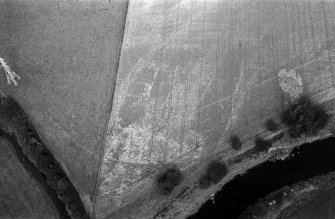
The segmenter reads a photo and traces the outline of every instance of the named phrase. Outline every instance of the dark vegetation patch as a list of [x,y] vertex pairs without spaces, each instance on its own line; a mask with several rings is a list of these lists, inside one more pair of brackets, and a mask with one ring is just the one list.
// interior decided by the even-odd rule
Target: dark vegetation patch
[[[305,181],[301,181],[294,184],[290,186],[286,186],[282,188],[271,193],[263,198],[259,198],[256,203],[249,205],[245,211],[240,215],[239,219],[246,218],[266,218],[269,214],[273,214],[280,213],[280,218],[287,218],[293,212],[295,212],[308,203],[323,194],[327,191],[334,186],[334,181],[332,178],[335,173],[331,172],[325,175],[317,176],[310,178]],[[302,193],[299,192],[311,186],[311,185],[318,188],[318,189]],[[285,203],[290,203],[283,208],[281,207]],[[269,207],[269,202],[273,204]]]
[[320,130],[324,129],[329,121],[330,117],[327,113],[321,106],[317,104],[312,102],[310,98],[306,96],[301,96],[296,102],[292,104],[286,109],[282,112],[281,116],[281,120],[288,128],[288,135],[293,138],[298,138],[302,136],[302,135],[311,136],[317,135]]
[[205,174],[201,176],[199,180],[199,187],[202,189],[206,189],[210,187],[211,186],[211,182],[207,174]]
[[332,128],[331,131],[332,136],[335,137],[335,128]]
[[12,134],[9,134],[3,131],[5,129],[0,129],[0,136],[8,142],[17,159],[19,160],[22,165],[22,166],[29,175],[34,178],[37,185],[49,196],[61,219],[71,219],[66,210],[66,208],[65,203],[60,200],[54,190],[48,185],[47,181],[43,175],[39,172],[37,168],[34,164],[23,151],[17,139],[16,135]]
[[246,159],[248,159],[252,158],[257,154],[261,152],[267,151],[271,148],[273,143],[283,138],[285,134],[283,133],[279,133],[279,134],[268,140],[265,140],[259,137],[256,137],[255,142],[255,147],[251,148],[243,153],[238,155],[233,158],[228,160],[228,164],[230,165],[234,165],[239,163]]
[[223,162],[219,161],[213,161],[208,165],[206,174],[208,175],[210,181],[215,184],[221,181],[222,178],[226,175],[228,171],[225,164]]
[[231,147],[235,150],[239,150],[242,146],[242,144],[238,136],[234,134],[234,136],[233,134],[230,138]]
[[170,167],[158,177],[157,181],[157,185],[161,193],[165,195],[170,194],[174,189],[177,186],[181,183],[183,177],[181,171],[176,167]]
[[253,148],[248,149],[248,150],[243,153],[236,156],[234,158],[229,160],[228,163],[229,165],[233,165],[241,162],[245,159],[247,159],[252,158],[256,153],[257,155],[257,151],[254,146]]
[[264,123],[265,128],[269,131],[274,132],[278,130],[279,128],[277,123],[271,118],[267,119]]
[[205,189],[209,187],[212,183],[215,184],[219,183],[227,173],[228,171],[226,166],[224,162],[217,160],[215,160],[208,164],[206,171],[206,173],[200,177],[199,182],[199,187],[203,189]]
[[[198,213],[188,218],[237,218],[247,207],[249,205],[257,201],[258,197],[263,197],[277,189],[314,176],[318,174],[322,174],[334,170],[335,166],[333,155],[335,151],[335,138],[329,138],[323,140],[304,144],[299,147],[293,149],[291,153],[295,155],[291,159],[279,160],[275,162],[269,161],[264,162],[250,169],[244,175],[238,175],[224,185],[221,191],[218,192],[215,196],[215,206],[211,200],[208,200],[200,209]],[[267,206],[267,213],[273,205],[269,207],[269,202],[266,202]],[[217,206],[225,206],[224,210]],[[260,189],[250,189],[254,186]],[[334,187],[334,181],[330,184]],[[319,189],[315,189],[314,191],[319,191]],[[283,219],[288,217],[279,217]],[[320,188],[317,184],[315,187]],[[251,217],[243,217],[246,218],[253,218]]]
[[255,142],[255,148],[257,152],[261,152],[268,151],[272,145],[270,141],[267,141],[262,138],[258,137],[256,137]]
[[[82,219],[89,218],[82,203],[78,193],[73,185],[47,147],[42,141],[37,132],[28,118],[28,117],[16,101],[11,97],[5,98],[0,96],[0,119],[4,122],[12,129],[19,140],[19,144],[23,152],[27,157],[36,167],[38,171],[45,179],[48,185],[57,195],[59,200],[60,200],[65,204],[68,214],[75,219]],[[9,130],[0,130],[6,133]]]

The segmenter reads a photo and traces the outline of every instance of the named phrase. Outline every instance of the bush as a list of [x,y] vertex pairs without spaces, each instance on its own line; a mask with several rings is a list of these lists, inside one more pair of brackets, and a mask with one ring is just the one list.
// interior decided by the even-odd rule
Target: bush
[[61,177],[62,174],[61,173],[58,169],[54,168],[55,169],[46,169],[44,172],[44,174],[48,179],[52,179],[58,181]]
[[70,188],[70,184],[69,183],[65,178],[62,178],[58,180],[57,185],[57,189],[58,187],[57,192],[58,194],[62,194],[67,190]]
[[236,135],[232,135],[230,138],[231,147],[235,150],[239,150],[242,146],[242,144],[238,136]]
[[14,98],[10,96],[6,97],[8,98],[1,98],[1,113],[5,120],[6,119],[8,121],[20,121],[24,120],[25,123],[27,119],[27,118],[24,112],[17,102],[16,102]]
[[208,164],[206,171],[206,173],[200,177],[199,182],[199,187],[202,189],[207,189],[212,183],[216,184],[220,182],[225,175],[226,175],[228,171],[226,166],[224,162],[217,160],[215,160]]
[[274,132],[278,130],[278,128],[279,130],[278,125],[273,119],[270,118],[266,120],[264,124],[265,128],[269,131]]
[[277,205],[281,205],[284,200],[284,197],[283,192],[279,191],[281,192],[276,193],[274,196],[274,200],[275,200]]
[[211,182],[215,184],[221,181],[221,180],[227,173],[228,172],[226,166],[223,162],[219,161],[213,161],[208,165],[206,174]]
[[73,200],[76,195],[75,190],[71,188],[68,188],[70,189],[64,191],[64,193],[60,194],[60,195],[64,201],[64,202],[68,204],[69,203],[72,201],[73,201]]
[[162,194],[168,194],[172,192],[174,188],[180,184],[182,180],[182,175],[181,171],[177,168],[176,167],[172,167],[168,169],[165,172],[159,176],[157,180],[157,185],[160,190]]
[[74,202],[70,202],[68,206],[70,210],[71,209],[74,213],[75,210],[77,210],[77,204]]
[[326,126],[329,121],[330,117],[326,112],[321,106],[314,103],[306,96],[301,96],[296,102],[292,104],[286,109],[282,112],[281,116],[281,120],[288,128],[288,133],[290,137],[295,138],[301,137],[303,134],[308,136],[317,135],[318,131],[326,127]]
[[53,156],[46,146],[44,145],[28,117],[18,104],[12,97],[4,98],[0,97],[0,117],[7,123],[12,126],[15,131],[15,135],[24,141],[22,145],[20,141],[23,152],[27,155],[28,159],[32,160],[39,172],[43,174],[50,188],[54,190],[68,208],[68,212],[72,212],[72,218],[84,219],[88,218],[88,216],[77,192]]
[[57,191],[57,180],[47,178],[47,180],[46,180],[48,185],[55,191]]
[[203,175],[202,175],[199,180],[199,187],[202,189],[206,189],[210,187],[211,183],[211,182],[207,174]]
[[37,158],[37,168],[43,173],[44,173],[50,169],[52,169],[49,167],[52,167],[53,163],[49,155],[41,154],[39,154]]
[[263,139],[259,137],[256,137],[255,142],[255,148],[257,152],[269,151],[267,150],[273,145],[270,142]]
[[26,139],[26,144],[31,145],[36,145],[38,141],[37,140],[35,137],[29,136],[30,137],[26,136],[28,137],[24,139]]
[[77,209],[73,212],[72,217],[74,219],[82,219],[89,218],[85,215],[87,214],[81,209]]
[[42,154],[46,152],[46,151],[40,143],[36,143],[35,145],[27,145],[27,150],[28,148],[31,159],[36,161],[36,162],[38,161],[38,157]]

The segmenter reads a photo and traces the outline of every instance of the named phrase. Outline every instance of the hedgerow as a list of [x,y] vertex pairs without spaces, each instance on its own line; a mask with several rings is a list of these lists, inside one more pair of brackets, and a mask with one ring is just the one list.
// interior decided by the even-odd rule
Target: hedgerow
[[6,98],[4,97],[0,97],[0,118],[16,130],[15,134],[24,141],[20,145],[26,155],[34,164],[40,173],[45,177],[48,184],[56,193],[65,204],[66,205],[68,214],[74,219],[82,219],[89,218],[82,203],[78,193],[75,188],[51,153],[41,140],[38,134],[32,125],[27,116],[17,102],[11,97]]

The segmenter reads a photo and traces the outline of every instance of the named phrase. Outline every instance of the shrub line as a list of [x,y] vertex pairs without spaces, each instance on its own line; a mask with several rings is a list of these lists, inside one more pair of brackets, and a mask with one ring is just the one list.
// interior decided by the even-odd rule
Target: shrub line
[[[59,200],[65,204],[68,215],[74,219],[85,219],[89,217],[81,200],[79,194],[67,176],[65,172],[44,143],[33,126],[28,117],[18,103],[10,96],[8,97],[0,97],[0,118],[5,124],[10,130],[14,130],[14,134],[18,140],[18,144],[22,149],[23,154],[34,164],[38,171],[46,180],[47,184],[57,195]],[[1,129],[6,133],[10,131]]]

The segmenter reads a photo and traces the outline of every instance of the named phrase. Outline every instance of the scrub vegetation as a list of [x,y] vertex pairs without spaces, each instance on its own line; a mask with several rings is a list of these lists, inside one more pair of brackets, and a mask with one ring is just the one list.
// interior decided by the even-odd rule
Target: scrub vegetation
[[272,118],[268,118],[270,119],[267,119],[264,123],[265,128],[269,131],[274,132],[278,130],[278,125]]
[[205,189],[209,187],[212,183],[215,184],[219,183],[227,173],[228,171],[226,166],[224,162],[217,160],[215,160],[208,164],[205,174],[201,176],[199,180],[199,184],[200,188]]
[[270,141],[267,141],[262,138],[258,137],[256,137],[255,142],[255,148],[257,152],[261,152],[268,151],[272,145]]
[[202,189],[206,189],[210,187],[211,186],[211,182],[207,174],[205,174],[201,176],[199,180],[199,187]]
[[[67,211],[71,218],[80,219],[89,218],[82,203],[78,193],[60,166],[51,153],[41,140],[37,132],[32,125],[27,116],[17,102],[11,97],[6,98],[4,97],[0,97],[0,122],[4,122],[6,126],[11,127],[8,129],[12,130],[19,140],[19,143],[24,153],[34,164],[40,173],[46,180],[50,188],[55,191],[58,196],[65,204]],[[2,130],[6,132],[7,130]]]
[[230,139],[231,147],[235,150],[239,150],[242,146],[242,144],[238,136],[234,134],[232,135],[231,135]]
[[317,135],[320,129],[324,129],[329,121],[330,117],[326,112],[319,104],[313,103],[311,99],[306,96],[302,96],[294,103],[289,106],[282,112],[281,116],[281,120],[287,127],[289,136],[293,138],[298,138],[303,135],[310,136]]
[[161,193],[164,195],[170,194],[174,189],[176,187],[181,183],[183,177],[181,172],[177,167],[173,166],[164,171],[163,173],[158,176],[157,181],[157,185]]

